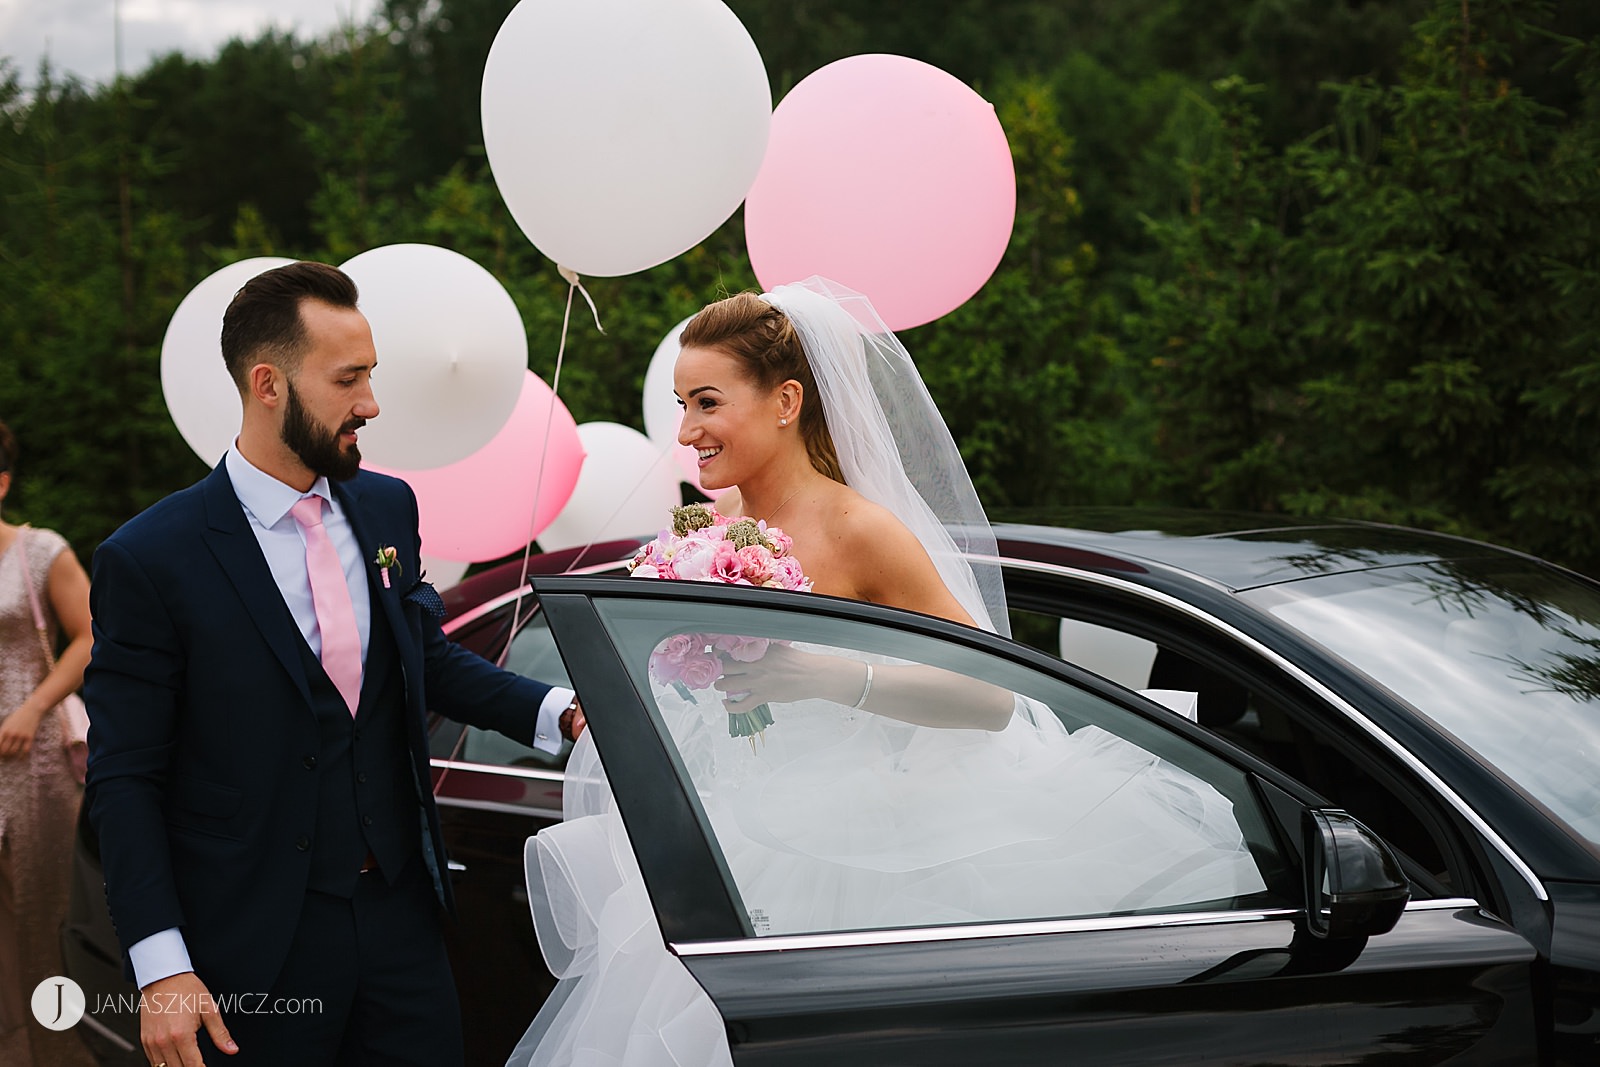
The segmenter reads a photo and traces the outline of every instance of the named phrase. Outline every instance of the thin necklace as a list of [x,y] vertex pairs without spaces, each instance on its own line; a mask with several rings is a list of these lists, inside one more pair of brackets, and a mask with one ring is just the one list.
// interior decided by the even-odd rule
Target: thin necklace
[[780,505],[767,516],[766,521],[770,523],[774,520],[776,516],[797,494],[803,486],[801,486],[792,491],[780,504]]

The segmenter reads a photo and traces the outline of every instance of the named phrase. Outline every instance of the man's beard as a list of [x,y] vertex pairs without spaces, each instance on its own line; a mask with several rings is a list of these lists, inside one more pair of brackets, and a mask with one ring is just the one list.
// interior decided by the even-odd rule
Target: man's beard
[[339,440],[340,433],[356,430],[365,425],[366,420],[357,418],[349,420],[337,430],[330,432],[314,422],[300,401],[292,383],[286,380],[287,396],[284,419],[280,433],[283,443],[315,474],[337,481],[349,480],[359,472],[361,458],[359,449],[353,446],[346,450],[341,448]]

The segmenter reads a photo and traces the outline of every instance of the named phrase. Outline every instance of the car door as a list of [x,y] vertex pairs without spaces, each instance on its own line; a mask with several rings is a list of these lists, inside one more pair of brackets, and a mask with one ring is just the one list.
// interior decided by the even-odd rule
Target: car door
[[[1533,1062],[1536,1056],[1530,974],[1535,952],[1518,934],[1467,899],[1437,897],[1408,905],[1391,930],[1378,936],[1318,938],[1304,901],[1327,882],[1305,876],[1315,848],[1301,832],[1312,797],[1303,788],[1184,720],[1094,676],[1007,640],[940,620],[832,598],[688,583],[542,578],[536,584],[552,633],[580,693],[665,940],[707,992],[724,1019],[737,1064],[896,1063],[1252,1064],[1367,1061],[1400,1064]],[[764,863],[750,863],[740,816],[723,805],[730,777],[764,774],[706,752],[749,753],[752,769],[771,764],[786,730],[812,730],[816,700],[770,706],[773,723],[758,736],[730,738],[716,695],[666,683],[659,657],[685,634],[707,652],[715,634],[751,642],[784,642],[824,659],[882,663],[943,674],[949,684],[928,688],[928,711],[954,723],[973,692],[1003,690],[1021,715],[1055,715],[1073,736],[1104,738],[1116,753],[1138,752],[1170,773],[1175,818],[1197,805],[1227,813],[1239,843],[1226,893],[1215,880],[1191,878],[1196,858],[1180,849],[1122,853],[1114,864],[1077,852],[1071,869],[1018,865],[1019,878],[984,881],[944,922],[937,890],[907,900],[891,887],[870,922],[857,910],[832,923],[827,909],[776,917],[762,906]],[[936,853],[944,838],[971,831],[969,813],[933,788],[922,825],[915,805],[898,807],[893,763],[916,739],[871,768],[885,801],[841,811],[836,792],[825,788],[733,794],[783,799],[776,811],[801,838],[777,842],[773,861],[797,884],[831,885],[820,866],[866,841],[891,807],[901,815],[878,849],[898,855],[903,841],[923,841]],[[1122,830],[1110,802],[1071,812],[1072,831]],[[984,806],[986,789],[969,793],[960,763],[951,765],[949,793]],[[1015,831],[1012,818],[992,822],[997,840]],[[815,765],[826,783],[831,749]],[[1041,778],[1039,795],[1056,796],[1056,786]],[[851,708],[833,709],[850,731]],[[1118,884],[1137,867],[1137,887]]]

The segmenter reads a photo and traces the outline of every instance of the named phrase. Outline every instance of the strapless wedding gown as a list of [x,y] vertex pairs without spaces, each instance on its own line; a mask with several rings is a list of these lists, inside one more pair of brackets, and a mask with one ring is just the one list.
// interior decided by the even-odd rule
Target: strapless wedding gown
[[[757,935],[1090,915],[1230,898],[1265,888],[1225,797],[1196,777],[1094,726],[1067,733],[1047,707],[1019,698],[1010,726],[999,732],[915,727],[816,699],[772,706],[777,722],[757,742],[728,736],[726,715],[714,690],[682,696],[665,686],[655,694]],[[718,1067],[731,1063],[722,1020],[704,992],[665,945],[593,744],[586,734],[573,749],[564,797],[566,820],[529,840],[525,853],[530,903],[542,951],[559,984],[507,1063],[514,1065],[660,1065]]]

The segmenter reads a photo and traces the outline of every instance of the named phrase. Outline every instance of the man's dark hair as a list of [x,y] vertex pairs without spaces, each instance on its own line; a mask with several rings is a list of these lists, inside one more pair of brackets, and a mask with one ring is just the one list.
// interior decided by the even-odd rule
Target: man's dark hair
[[304,299],[317,300],[337,308],[356,309],[359,293],[353,280],[340,269],[320,262],[302,261],[269,270],[251,279],[235,294],[224,315],[220,343],[225,364],[241,392],[245,391],[249,367],[264,357],[288,372],[298,367],[307,338],[299,307]]

